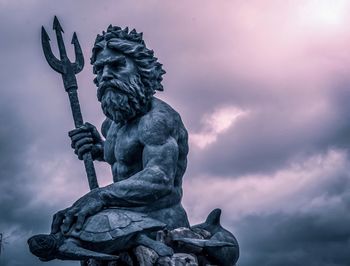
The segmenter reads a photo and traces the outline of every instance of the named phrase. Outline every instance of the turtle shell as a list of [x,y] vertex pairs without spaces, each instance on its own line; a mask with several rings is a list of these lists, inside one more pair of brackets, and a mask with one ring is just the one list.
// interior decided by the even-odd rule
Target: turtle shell
[[111,209],[106,209],[98,213],[87,218],[82,229],[78,231],[73,229],[68,234],[68,235],[81,240],[92,243],[106,242],[120,238],[124,238],[142,232],[157,231],[164,228],[167,225],[145,214],[117,208],[109,208]]

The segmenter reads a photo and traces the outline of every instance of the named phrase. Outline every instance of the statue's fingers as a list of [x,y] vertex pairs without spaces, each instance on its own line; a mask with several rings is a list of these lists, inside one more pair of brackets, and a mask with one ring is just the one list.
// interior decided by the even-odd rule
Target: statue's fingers
[[61,224],[62,224],[64,217],[65,217],[64,212],[65,211],[60,211],[53,215],[53,221],[51,227],[51,232],[54,234],[58,232]]
[[88,122],[85,122],[84,124],[86,128],[90,129],[95,128],[95,126]]
[[74,221],[74,217],[76,217],[72,214],[66,214],[63,221],[61,228],[63,232],[63,233],[67,233],[72,225]]
[[90,131],[93,137],[98,140],[101,140],[101,137],[97,129],[96,128],[96,127],[89,123],[86,123],[86,124]]
[[78,148],[76,146],[77,142],[78,142],[83,139],[88,139],[86,138],[92,139],[91,133],[87,133],[87,132],[85,133],[81,133],[74,136],[71,140],[71,147],[74,149]]
[[86,152],[90,152],[92,150],[92,146],[94,145],[90,144],[87,144],[82,146],[81,146],[78,151],[78,157],[80,160],[84,157],[83,156]]
[[78,128],[76,128],[68,132],[68,136],[71,137],[82,132],[86,132],[90,130],[85,126],[84,125]]
[[86,218],[87,214],[85,212],[81,212],[77,217],[76,227],[75,225],[76,230],[81,230]]
[[68,136],[71,137],[83,131],[82,130],[81,128],[77,128],[75,129],[74,129],[68,132]]
[[91,133],[94,138],[94,139],[101,140],[101,138],[100,134],[94,125],[91,124],[87,122],[84,124]]
[[78,141],[85,138],[92,138],[92,136],[91,132],[80,132],[76,134],[71,137],[72,144],[73,142],[74,144]]
[[82,147],[84,145],[89,144],[93,144],[93,139],[90,137],[91,138],[87,137],[82,139],[81,139],[76,142],[75,145],[75,149],[79,150],[81,146]]

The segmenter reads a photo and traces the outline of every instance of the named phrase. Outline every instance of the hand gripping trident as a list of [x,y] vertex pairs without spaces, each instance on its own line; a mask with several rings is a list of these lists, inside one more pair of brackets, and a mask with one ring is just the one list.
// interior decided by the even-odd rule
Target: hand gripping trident
[[[53,29],[55,30],[60,54],[60,60],[57,59],[52,52],[50,45],[50,39],[44,27],[42,26],[41,38],[42,40],[42,45],[45,57],[50,66],[57,72],[61,73],[65,89],[68,94],[75,126],[77,129],[83,125],[83,120],[80,108],[77,92],[78,87],[75,75],[83,69],[84,64],[84,60],[81,48],[75,31],[71,42],[74,45],[76,61],[72,64],[67,56],[62,36],[62,32],[64,32],[56,16],[54,16]],[[98,188],[98,184],[92,158],[91,153],[85,153],[83,157],[85,168],[86,171],[90,189]]]

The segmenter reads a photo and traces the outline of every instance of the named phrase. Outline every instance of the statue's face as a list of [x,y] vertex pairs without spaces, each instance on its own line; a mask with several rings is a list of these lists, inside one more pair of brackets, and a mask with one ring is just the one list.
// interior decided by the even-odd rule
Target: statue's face
[[121,53],[115,50],[106,47],[102,51],[97,54],[96,59],[94,66],[97,72],[96,78],[99,85],[103,82],[106,82],[115,79],[117,79],[123,82],[127,82],[130,76],[132,76],[138,73],[137,68],[133,60]]
[[96,84],[98,87],[97,95],[102,107],[103,112],[107,117],[116,122],[125,122],[133,118],[139,114],[142,103],[142,96],[144,91],[144,87],[138,74],[138,68],[132,59],[113,49],[106,48],[97,54],[94,66],[96,73]]

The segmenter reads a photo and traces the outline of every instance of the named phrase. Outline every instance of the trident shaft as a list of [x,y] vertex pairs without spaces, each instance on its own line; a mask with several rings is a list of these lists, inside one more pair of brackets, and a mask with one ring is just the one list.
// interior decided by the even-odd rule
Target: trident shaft
[[[68,94],[75,126],[77,129],[83,125],[83,120],[80,108],[77,91],[78,88],[75,74],[79,73],[83,68],[84,64],[84,60],[81,48],[75,31],[71,42],[74,46],[76,60],[73,64],[68,58],[63,40],[62,33],[64,32],[56,16],[54,16],[53,29],[55,30],[57,39],[60,56],[60,60],[57,59],[52,52],[50,44],[50,39],[44,27],[42,27],[41,37],[42,41],[42,45],[45,57],[50,66],[57,72],[61,73],[65,89]],[[98,184],[92,158],[91,153],[85,153],[83,157],[86,172],[89,184],[91,190],[98,187]]]

